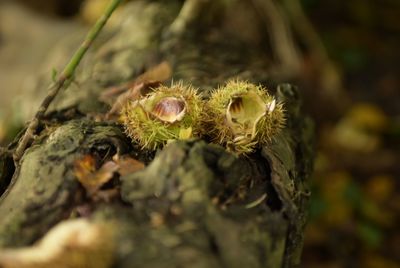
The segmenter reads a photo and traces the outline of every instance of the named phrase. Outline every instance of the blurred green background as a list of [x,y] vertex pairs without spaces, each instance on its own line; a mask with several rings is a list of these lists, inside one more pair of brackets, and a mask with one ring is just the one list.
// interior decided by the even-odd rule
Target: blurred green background
[[[350,1],[320,0],[301,0],[302,7],[317,35],[317,41],[321,43],[340,82],[340,91],[335,102],[343,105],[343,109],[333,110],[326,116],[318,111],[329,110],[324,102],[305,93],[306,108],[317,122],[317,153],[313,180],[309,223],[307,227],[302,267],[344,267],[389,268],[400,267],[400,190],[399,186],[400,170],[400,55],[400,0],[354,0]],[[4,145],[11,140],[20,126],[19,108],[16,100],[21,88],[37,75],[37,66],[60,37],[79,31],[84,32],[100,13],[107,1],[100,0],[74,1],[60,0],[38,1],[0,1],[0,144]],[[320,83],[329,83],[329,77],[321,77],[314,71],[320,68],[319,61],[311,60],[306,53],[302,63],[304,71],[300,80],[303,87],[318,91]]]
[[306,231],[306,242],[304,252],[304,267],[400,267],[400,231],[399,227],[400,195],[399,181],[400,175],[400,69],[398,65],[400,58],[400,1],[391,0],[375,1],[368,0],[332,1],[303,0],[303,5],[326,48],[331,59],[340,70],[344,89],[350,98],[350,105],[337,120],[330,122],[320,121],[318,127],[318,153],[316,161],[311,206],[310,221]]

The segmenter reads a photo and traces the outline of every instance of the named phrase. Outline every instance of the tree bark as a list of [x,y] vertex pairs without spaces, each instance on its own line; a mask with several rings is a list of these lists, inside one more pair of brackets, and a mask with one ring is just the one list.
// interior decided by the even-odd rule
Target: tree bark
[[[301,114],[298,90],[289,84],[274,85],[268,71],[271,67],[271,60],[261,44],[251,44],[227,30],[220,21],[204,19],[204,9],[198,9],[194,20],[182,21],[180,4],[173,1],[134,1],[124,8],[124,13],[120,14],[121,26],[103,35],[102,40],[96,43],[96,49],[77,72],[76,83],[58,96],[48,112],[40,132],[17,166],[12,165],[11,152],[16,142],[0,153],[0,246],[5,254],[0,253],[0,267],[13,267],[9,256],[10,248],[30,246],[41,238],[56,224],[77,217],[88,217],[92,223],[105,223],[113,231],[108,241],[111,261],[93,267],[291,267],[299,265],[303,240],[303,231],[307,217],[308,185],[313,159],[312,125],[309,119]],[[208,92],[230,78],[246,79],[255,83],[261,83],[275,93],[276,98],[284,103],[287,119],[286,127],[272,142],[248,157],[237,157],[227,152],[221,147],[201,140],[175,141],[156,153],[142,150],[127,138],[121,126],[115,123],[95,120],[97,114],[106,112],[109,107],[99,100],[100,93],[110,85],[121,84],[161,61],[166,61],[173,67],[173,81],[182,80],[199,88],[207,96]],[[143,170],[115,178],[113,188],[118,189],[118,195],[107,202],[90,199],[76,178],[74,163],[89,153],[104,162],[116,154],[121,155],[127,154],[147,164]],[[36,95],[41,96],[45,79],[39,79]]]

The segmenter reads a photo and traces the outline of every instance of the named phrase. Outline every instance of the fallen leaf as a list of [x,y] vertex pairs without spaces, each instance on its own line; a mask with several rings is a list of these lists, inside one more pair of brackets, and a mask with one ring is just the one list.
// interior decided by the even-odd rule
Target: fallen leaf
[[113,157],[113,160],[117,163],[119,167],[118,172],[121,176],[124,176],[143,169],[145,167],[144,163],[135,159],[130,157],[131,156],[126,156],[118,157],[117,155]]
[[127,91],[119,95],[113,104],[109,112],[107,113],[106,118],[109,118],[114,115],[118,115],[122,107],[130,100],[132,101],[137,99],[141,96],[145,95],[153,88],[154,88],[158,87],[161,83],[158,81],[152,81],[150,82],[142,82],[134,85]]
[[118,165],[113,161],[109,161],[102,165],[100,169],[96,171],[96,162],[92,155],[86,155],[82,159],[75,161],[75,170],[74,168],[75,175],[86,191],[89,196],[94,196],[104,184],[108,182],[112,178],[114,174],[118,169]]
[[172,75],[172,69],[169,63],[165,61],[164,61],[159,64],[151,68],[145,72],[136,79],[136,83],[143,83],[151,81],[160,81],[162,82],[168,80]]
[[[118,114],[122,106],[129,100],[135,100],[149,92],[150,89],[158,87],[161,83],[169,79],[172,75],[172,69],[169,63],[164,61],[159,64],[149,69],[145,72],[133,80],[120,86],[112,87],[106,90],[101,94],[99,99],[104,102],[112,105],[112,107],[105,117],[109,118],[113,115]],[[115,96],[117,97],[115,101]]]
[[82,159],[75,161],[75,175],[79,178],[77,179],[82,178],[88,176],[89,174],[94,172],[96,168],[96,166],[95,168],[96,162],[93,156],[89,155],[85,155]]

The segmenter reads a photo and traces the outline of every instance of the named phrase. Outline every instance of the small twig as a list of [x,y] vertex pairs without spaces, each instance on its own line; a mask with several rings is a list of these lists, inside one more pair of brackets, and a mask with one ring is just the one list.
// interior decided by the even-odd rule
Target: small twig
[[24,134],[20,140],[16,149],[13,156],[15,163],[17,163],[21,158],[28,144],[32,139],[36,131],[38,126],[41,119],[44,115],[48,108],[51,103],[57,95],[60,90],[64,87],[65,83],[73,78],[74,73],[76,69],[83,57],[106,23],[111,15],[120,3],[123,0],[112,0],[112,1],[105,11],[102,17],[98,19],[98,20],[89,32],[81,45],[75,53],[59,77],[57,81],[50,85],[48,94],[44,99],[34,117],[30,122]]

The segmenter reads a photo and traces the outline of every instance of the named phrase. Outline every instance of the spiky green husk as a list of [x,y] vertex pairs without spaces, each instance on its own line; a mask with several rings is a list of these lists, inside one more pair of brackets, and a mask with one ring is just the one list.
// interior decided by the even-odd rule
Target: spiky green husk
[[[195,89],[190,86],[184,86],[181,82],[170,86],[161,86],[139,100],[129,102],[122,108],[120,119],[124,127],[126,132],[132,139],[140,144],[144,148],[154,150],[166,144],[170,140],[195,137],[199,137],[202,130],[201,117],[202,119],[202,110],[204,106],[202,99]],[[185,115],[178,121],[171,123],[163,121],[152,114],[152,110],[157,103],[161,100],[169,97],[173,97],[181,99],[185,101]]]
[[[253,152],[258,145],[268,143],[283,127],[285,122],[283,104],[278,102],[270,113],[267,106],[274,102],[274,97],[268,94],[265,88],[243,81],[232,80],[222,87],[212,92],[211,96],[207,104],[207,113],[206,120],[209,130],[210,135],[214,142],[224,145],[230,151],[240,154],[247,154]],[[251,102],[247,101],[247,109],[252,109],[248,114],[252,115],[257,114],[261,115],[253,118],[249,118],[247,122],[243,115],[241,119],[248,125],[246,126],[237,120],[236,122],[230,121],[230,116],[228,116],[228,108],[230,104],[236,98],[254,100],[254,106],[258,106],[258,108],[252,107]],[[259,108],[265,106],[263,113]],[[248,123],[251,123],[250,128]]]

